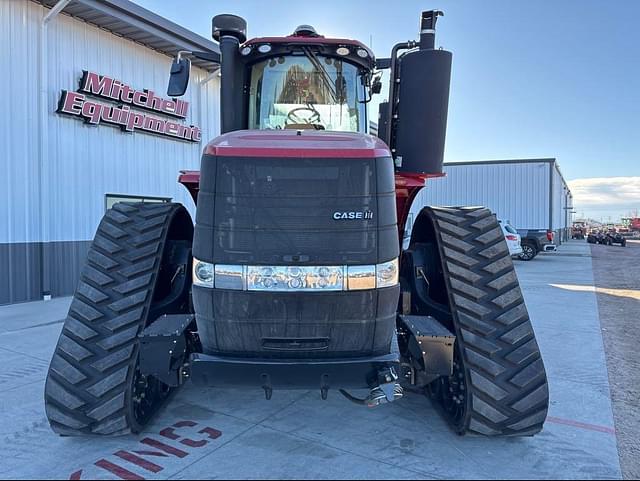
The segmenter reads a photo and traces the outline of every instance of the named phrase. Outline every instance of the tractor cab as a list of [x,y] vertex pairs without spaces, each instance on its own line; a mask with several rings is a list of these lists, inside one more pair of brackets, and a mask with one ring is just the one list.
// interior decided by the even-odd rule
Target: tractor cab
[[344,40],[328,40],[316,33],[312,26],[300,26],[290,37],[254,39],[244,44],[240,50],[240,54],[247,66],[247,75],[245,91],[248,111],[248,128],[257,130],[302,129],[366,133],[368,129],[367,104],[371,97],[370,92],[371,73],[373,65],[373,53],[359,42]]
[[[289,36],[246,39],[246,25],[243,19],[232,15],[218,15],[213,20],[213,37],[220,43],[222,80],[221,105],[222,133],[238,130],[319,130],[341,132],[367,133],[369,124],[367,105],[373,93],[380,90],[379,78],[373,79],[375,64],[373,52],[361,42],[355,40],[326,38],[309,25],[301,25]],[[169,91],[172,96],[182,95],[187,87],[189,59],[181,56],[174,63]]]

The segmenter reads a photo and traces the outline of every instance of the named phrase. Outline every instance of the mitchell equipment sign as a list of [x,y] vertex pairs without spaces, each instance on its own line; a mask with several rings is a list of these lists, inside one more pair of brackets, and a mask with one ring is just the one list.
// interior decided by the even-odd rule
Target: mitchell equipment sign
[[[162,135],[170,138],[195,142],[201,142],[201,128],[192,125],[188,126],[184,123],[133,110],[132,106],[181,120],[186,119],[189,103],[181,100],[168,100],[158,96],[153,91],[145,90],[137,90],[118,80],[91,72],[84,71],[78,92],[63,90],[56,112],[81,118],[87,123],[93,125],[98,125],[102,122],[113,125],[120,126],[123,131],[130,132],[139,131]],[[89,96],[94,96],[115,102],[116,105],[98,101]]]

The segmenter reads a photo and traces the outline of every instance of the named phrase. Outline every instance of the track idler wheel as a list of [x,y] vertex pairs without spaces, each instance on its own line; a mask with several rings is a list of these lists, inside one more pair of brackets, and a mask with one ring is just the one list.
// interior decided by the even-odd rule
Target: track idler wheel
[[441,404],[443,408],[457,432],[461,433],[466,416],[467,400],[467,389],[464,371],[459,355],[456,351],[453,367],[453,374],[448,377],[442,377],[430,384],[427,389],[427,394],[433,399]]

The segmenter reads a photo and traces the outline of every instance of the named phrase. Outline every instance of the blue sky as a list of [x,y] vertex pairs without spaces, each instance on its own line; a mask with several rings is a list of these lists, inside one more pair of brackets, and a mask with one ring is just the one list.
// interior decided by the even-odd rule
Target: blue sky
[[446,152],[446,161],[556,157],[567,181],[581,180],[576,186],[576,211],[599,218],[618,217],[640,207],[640,33],[637,22],[640,17],[640,1],[546,0],[531,2],[508,0],[440,0],[436,3],[412,0],[380,1],[345,1],[325,0],[317,2],[279,1],[182,0],[176,3],[163,0],[134,0],[139,4],[210,39],[211,18],[218,13],[236,13],[248,20],[249,36],[290,34],[297,24],[310,23],[323,35],[355,38],[371,45],[377,56],[388,56],[394,43],[417,38],[419,15],[422,9],[438,8],[446,12],[438,24],[437,44],[454,52],[454,61]]

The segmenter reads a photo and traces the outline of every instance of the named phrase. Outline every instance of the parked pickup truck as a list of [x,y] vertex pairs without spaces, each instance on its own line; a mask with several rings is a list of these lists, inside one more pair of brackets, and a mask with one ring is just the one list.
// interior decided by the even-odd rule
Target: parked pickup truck
[[554,239],[554,232],[549,230],[523,229],[517,229],[517,230],[521,237],[521,244],[523,251],[518,257],[522,260],[529,261],[536,257],[541,252],[554,251],[556,247],[553,241]]

